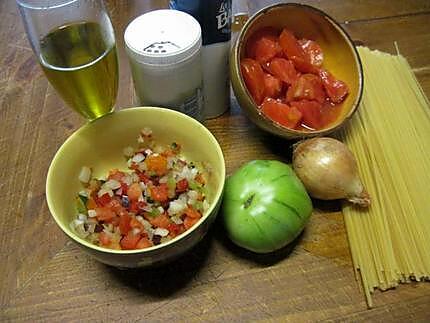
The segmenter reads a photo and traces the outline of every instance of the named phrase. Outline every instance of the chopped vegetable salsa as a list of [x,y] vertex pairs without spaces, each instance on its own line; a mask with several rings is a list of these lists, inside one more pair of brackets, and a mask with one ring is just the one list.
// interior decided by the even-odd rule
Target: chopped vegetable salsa
[[341,104],[347,96],[349,91],[348,86],[342,81],[335,78],[330,72],[323,68],[324,54],[318,43],[312,40],[304,39],[297,39],[293,33],[287,29],[280,31],[271,27],[264,27],[254,33],[249,39],[246,45],[246,55],[241,61],[241,71],[247,88],[262,114],[278,124],[288,128],[302,130],[320,130],[336,120],[341,110]]
[[181,146],[176,142],[167,147],[156,145],[150,129],[144,128],[138,138],[138,148],[126,147],[123,152],[127,160],[128,171],[123,171],[116,169],[110,170],[106,179],[91,178],[91,170],[88,166],[83,167],[79,175],[79,179],[85,187],[77,196],[77,216],[70,224],[73,231],[83,238],[99,246],[119,250],[144,249],[168,241],[189,229],[197,223],[209,206],[206,193],[206,186],[208,171],[204,164],[187,161],[181,154]]

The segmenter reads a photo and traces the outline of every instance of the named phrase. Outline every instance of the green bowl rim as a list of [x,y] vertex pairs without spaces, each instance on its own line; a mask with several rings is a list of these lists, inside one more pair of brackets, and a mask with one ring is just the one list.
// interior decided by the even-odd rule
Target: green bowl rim
[[[350,36],[340,24],[333,18],[322,10],[306,4],[292,3],[280,3],[269,5],[255,12],[246,22],[240,31],[233,47],[233,52],[239,77],[240,84],[244,89],[247,97],[255,108],[258,114],[268,126],[266,130],[276,135],[281,136],[281,133],[275,133],[269,130],[269,127],[273,126],[285,134],[285,136],[291,138],[312,137],[331,133],[339,129],[348,121],[359,107],[362,97],[364,86],[364,80],[362,63],[358,52]],[[261,113],[252,99],[243,79],[240,67],[240,48],[239,44],[243,42],[244,35],[251,25],[258,17],[266,12],[278,7],[284,7],[287,6],[304,8],[307,10],[313,11],[327,19],[341,34],[346,40],[348,45],[352,50],[354,56],[357,63],[359,83],[357,96],[352,104],[352,107],[342,120],[338,123],[328,128],[322,129],[315,131],[302,131],[288,128],[280,125],[270,119]]]
[[[200,122],[187,115],[172,109],[149,106],[143,107],[132,107],[113,112],[95,120],[87,123],[78,129],[71,135],[67,138],[57,151],[52,160],[48,170],[46,183],[45,187],[47,204],[51,215],[57,224],[67,236],[77,243],[91,249],[108,254],[135,254],[146,253],[166,247],[179,241],[184,239],[199,227],[209,216],[215,209],[221,198],[224,190],[226,169],[225,168],[225,162],[222,150],[218,142],[212,133]],[[143,249],[129,250],[118,250],[101,247],[91,243],[79,237],[71,231],[68,225],[63,225],[52,211],[54,203],[51,198],[49,193],[53,188],[49,183],[53,182],[52,177],[52,170],[57,164],[62,151],[73,138],[95,123],[100,122],[108,118],[117,114],[125,114],[131,111],[137,110],[144,111],[155,111],[163,113],[172,113],[177,115],[177,117],[186,119],[195,124],[208,135],[211,142],[215,147],[217,155],[221,162],[221,182],[219,187],[209,208],[194,226],[183,233],[164,243]]]

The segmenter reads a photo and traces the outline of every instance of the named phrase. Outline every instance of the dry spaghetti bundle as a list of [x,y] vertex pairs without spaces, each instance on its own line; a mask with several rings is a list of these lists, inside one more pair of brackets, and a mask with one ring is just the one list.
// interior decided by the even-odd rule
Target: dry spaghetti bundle
[[365,86],[361,105],[349,126],[344,129],[342,134],[344,141],[356,156],[361,177],[372,199],[372,203],[369,209],[360,209],[345,203],[343,210],[351,252],[356,273],[360,275],[366,296],[368,307],[372,306],[371,293],[377,288],[384,290],[395,287],[400,283],[430,279],[430,116],[429,103],[405,58],[359,47],[358,50],[362,60],[365,80]]

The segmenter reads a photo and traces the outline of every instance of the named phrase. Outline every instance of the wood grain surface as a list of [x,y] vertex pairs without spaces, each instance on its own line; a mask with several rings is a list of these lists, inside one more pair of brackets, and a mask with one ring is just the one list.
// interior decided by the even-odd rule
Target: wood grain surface
[[[14,0],[2,0],[0,4],[0,152],[0,204],[3,210],[0,214],[0,321],[63,321],[125,321],[293,321],[365,321],[430,322],[430,283],[417,283],[374,294],[375,307],[368,311],[359,282],[355,280],[342,216],[338,203],[315,201],[315,211],[303,234],[291,246],[269,256],[256,256],[235,247],[225,236],[220,223],[215,223],[206,237],[190,252],[168,266],[156,268],[123,271],[103,265],[90,258],[64,236],[51,217],[45,200],[45,180],[50,161],[64,140],[86,121],[67,107],[49,84],[37,62],[28,42]],[[361,0],[307,0],[302,2],[324,10],[344,26],[353,39],[369,47],[395,53],[395,42],[412,67],[426,94],[430,98],[430,2],[426,0]],[[206,121],[207,126],[220,142],[225,156],[228,175],[245,162],[254,159],[274,159],[290,162],[291,142],[275,138],[257,128],[244,116],[232,94],[230,111],[218,118]],[[132,80],[124,50],[123,35],[126,25],[135,17],[149,10],[166,6],[166,1],[113,1],[106,1],[115,28],[120,64],[120,86],[116,107],[120,109],[134,106]],[[233,0],[237,8],[244,8],[252,13],[274,0],[241,1],[240,6]]]

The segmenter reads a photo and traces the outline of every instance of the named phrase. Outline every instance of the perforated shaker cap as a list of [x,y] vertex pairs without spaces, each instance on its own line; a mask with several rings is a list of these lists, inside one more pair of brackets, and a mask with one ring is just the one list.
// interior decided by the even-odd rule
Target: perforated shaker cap
[[154,65],[168,65],[180,62],[188,58],[198,51],[201,46],[202,41],[201,34],[201,28],[197,20],[187,13],[175,10],[165,9],[148,12],[142,15],[133,20],[126,28],[124,36],[125,43],[129,53],[140,63]]

